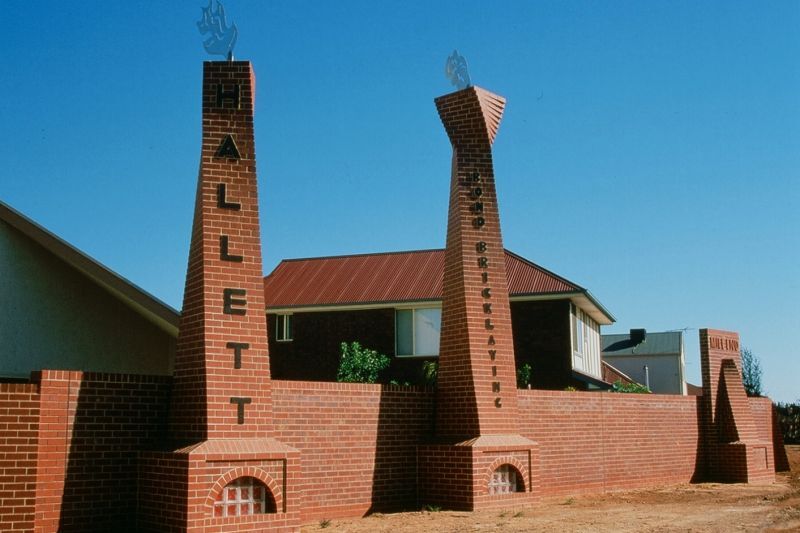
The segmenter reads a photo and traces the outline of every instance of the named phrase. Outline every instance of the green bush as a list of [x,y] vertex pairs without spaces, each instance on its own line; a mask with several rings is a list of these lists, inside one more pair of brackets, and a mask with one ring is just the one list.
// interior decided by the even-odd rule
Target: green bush
[[436,386],[437,382],[438,374],[438,361],[425,361],[422,365],[422,371],[424,384],[428,386]]
[[341,345],[341,355],[337,378],[338,382],[369,383],[376,383],[380,375],[390,364],[390,358],[373,350],[361,346],[360,343],[354,341],[350,343],[343,342]]
[[626,393],[636,393],[649,394],[652,392],[646,386],[636,383],[624,383],[618,379],[612,386],[611,392]]
[[775,404],[778,415],[779,422],[785,444],[800,444],[800,401],[792,404],[786,403],[779,403]]
[[520,389],[525,389],[531,385],[532,369],[531,365],[525,362],[521,367],[517,369],[517,387]]

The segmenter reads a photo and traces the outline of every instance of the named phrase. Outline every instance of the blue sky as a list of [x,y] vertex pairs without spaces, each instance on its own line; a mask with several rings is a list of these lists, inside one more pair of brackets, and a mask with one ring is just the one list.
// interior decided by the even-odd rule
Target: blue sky
[[[766,391],[781,402],[800,399],[797,339],[800,318],[800,2],[538,2],[228,1],[224,5],[240,32],[235,57],[252,61],[257,75],[256,135],[265,272],[283,258],[443,247],[451,149],[431,100],[452,90],[443,73],[445,57],[455,48],[468,59],[473,83],[507,97],[508,105],[495,145],[495,171],[506,247],[589,289],[619,320],[603,332],[623,332],[635,326],[654,331],[686,328],[687,371],[691,381],[699,382],[697,327],[732,329],[761,358]],[[181,304],[200,145],[200,81],[205,54],[195,23],[200,17],[202,0],[159,2],[45,2],[5,0],[4,62],[0,75],[1,199],[176,308]]]

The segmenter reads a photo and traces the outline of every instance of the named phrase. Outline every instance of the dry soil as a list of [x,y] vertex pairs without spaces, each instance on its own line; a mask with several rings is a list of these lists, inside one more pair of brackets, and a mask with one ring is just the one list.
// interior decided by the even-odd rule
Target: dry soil
[[668,532],[800,531],[800,446],[786,446],[792,472],[778,474],[775,484],[760,486],[708,483],[673,486],[647,490],[640,490],[545,500],[531,508],[472,513],[443,511],[435,512],[426,511],[390,514],[375,514],[359,519],[321,521],[303,527],[302,532],[388,532],[397,533],[429,531],[458,532],[489,531],[584,532]]

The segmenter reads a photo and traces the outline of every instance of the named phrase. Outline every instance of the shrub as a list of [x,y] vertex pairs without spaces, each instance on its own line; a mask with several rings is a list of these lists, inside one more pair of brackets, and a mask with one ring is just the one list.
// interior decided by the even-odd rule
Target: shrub
[[763,396],[762,383],[762,371],[759,358],[748,348],[742,348],[740,352],[741,356],[742,374],[742,380],[747,396],[758,397]]
[[530,364],[526,363],[517,369],[517,387],[520,389],[524,389],[529,387],[531,383],[532,372],[532,368]]
[[625,393],[640,393],[647,394],[651,393],[648,387],[637,383],[624,383],[619,379],[615,381],[612,387],[611,392]]
[[337,377],[338,382],[371,383],[376,383],[380,375],[390,364],[390,358],[373,350],[361,346],[359,342],[341,343],[341,357]]
[[781,430],[785,444],[800,444],[800,401],[792,404],[786,403],[780,403],[774,404],[778,413],[778,417]]
[[425,385],[430,386],[436,386],[437,382],[438,374],[438,361],[425,361],[422,365],[422,370],[423,378]]

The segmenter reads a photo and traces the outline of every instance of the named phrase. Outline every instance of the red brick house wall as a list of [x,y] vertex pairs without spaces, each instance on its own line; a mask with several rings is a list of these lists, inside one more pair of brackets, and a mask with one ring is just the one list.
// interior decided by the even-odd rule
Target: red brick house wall
[[520,368],[524,364],[530,364],[533,370],[532,377],[532,388],[541,389],[563,390],[566,386],[575,386],[571,376],[571,356],[572,352],[571,341],[569,300],[547,301],[511,302],[511,314],[516,367]]
[[34,503],[36,495],[36,470],[38,446],[39,411],[39,388],[37,384],[14,383],[0,383],[0,532],[32,531],[34,523]]
[[335,381],[338,368],[341,342],[359,341],[364,346],[390,356],[395,354],[394,338],[395,318],[394,309],[374,309],[376,310],[299,313],[292,315],[293,341],[277,341],[275,337],[275,314],[267,314],[267,324],[272,375],[274,379],[321,381]]
[[[336,381],[341,342],[358,341],[364,346],[390,356],[395,355],[395,310],[391,308],[357,311],[338,311],[293,313],[293,340],[288,342],[275,340],[275,314],[267,314],[267,322],[272,375],[274,379],[321,381]],[[581,383],[571,378],[571,354],[569,300],[512,302],[510,306],[517,368],[526,363],[534,368],[532,388],[561,390],[568,386],[581,387]],[[437,357],[393,357],[385,379],[414,384],[422,383],[422,363],[427,360],[437,360]]]

